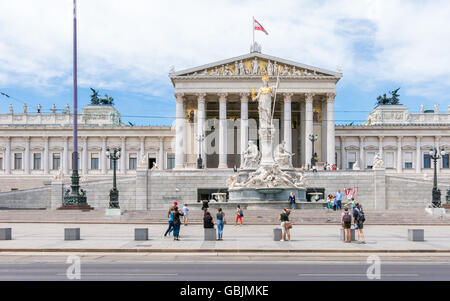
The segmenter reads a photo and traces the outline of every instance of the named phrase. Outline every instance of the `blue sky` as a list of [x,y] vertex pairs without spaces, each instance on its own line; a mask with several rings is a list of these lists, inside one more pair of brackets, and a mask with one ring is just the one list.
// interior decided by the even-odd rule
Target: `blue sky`
[[[160,1],[130,0],[126,1],[78,0],[79,37],[79,107],[89,104],[90,86],[114,97],[117,109],[121,112],[124,121],[142,125],[171,125],[175,114],[175,105],[172,86],[167,74],[171,65],[179,70],[248,53],[252,35],[250,17],[254,17],[269,31],[269,36],[256,32],[256,40],[262,44],[264,53],[331,70],[341,67],[344,77],[338,84],[335,111],[337,124],[363,121],[374,106],[377,96],[400,86],[401,102],[409,107],[411,112],[417,112],[421,103],[430,109],[438,103],[441,112],[447,112],[450,101],[450,24],[450,6],[447,1],[371,1],[367,0],[315,1],[271,1],[267,0],[249,1]],[[0,0],[0,91],[15,97],[10,99],[0,96],[0,113],[6,113],[11,102],[17,112],[22,110],[22,101],[26,102],[32,113],[40,103],[48,112],[54,102],[62,110],[68,102],[72,107],[72,0]]]

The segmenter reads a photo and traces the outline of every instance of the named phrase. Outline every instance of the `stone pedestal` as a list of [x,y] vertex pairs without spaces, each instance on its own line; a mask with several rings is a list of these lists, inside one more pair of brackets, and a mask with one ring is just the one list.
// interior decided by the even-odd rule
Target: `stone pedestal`
[[121,216],[122,214],[122,210],[120,209],[108,209],[110,208],[106,209],[106,216]]
[[408,229],[408,240],[411,241],[424,241],[424,229]]
[[280,241],[282,238],[282,229],[280,228],[274,228],[273,231],[274,241]]
[[[341,241],[345,241],[345,229],[340,229],[340,237]],[[355,233],[355,229],[350,229],[351,237],[351,241],[356,241]]]
[[0,231],[0,240],[11,240],[12,238],[12,229],[10,228],[1,228]]
[[216,239],[216,229],[214,228],[204,228],[204,240],[207,241],[215,241]]
[[148,239],[148,229],[146,228],[136,228],[135,231],[135,241],[147,241]]
[[80,228],[65,228],[64,231],[64,240],[68,241],[79,240],[80,240]]
[[426,208],[425,211],[429,214],[433,216],[440,217],[444,216],[446,213],[446,209],[444,208]]

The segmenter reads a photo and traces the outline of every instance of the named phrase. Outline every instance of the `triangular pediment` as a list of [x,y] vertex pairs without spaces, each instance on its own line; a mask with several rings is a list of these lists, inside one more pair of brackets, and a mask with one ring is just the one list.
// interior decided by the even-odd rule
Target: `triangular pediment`
[[169,75],[172,79],[183,78],[196,78],[200,77],[211,78],[219,77],[224,78],[229,77],[258,77],[267,72],[270,77],[288,77],[329,78],[333,78],[338,80],[342,77],[342,73],[327,70],[299,63],[260,53],[255,52],[228,59],[207,64],[192,68],[170,73]]

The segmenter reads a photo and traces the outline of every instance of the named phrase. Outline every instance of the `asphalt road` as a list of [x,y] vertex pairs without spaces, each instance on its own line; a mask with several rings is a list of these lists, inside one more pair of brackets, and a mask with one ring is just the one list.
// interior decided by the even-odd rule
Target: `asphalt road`
[[[339,263],[281,263],[275,262],[271,263],[257,262],[250,263],[240,262],[180,263],[178,262],[168,263],[88,263],[80,264],[81,281],[96,281],[100,280],[113,281],[131,280],[138,281],[252,281],[297,281],[322,280],[335,281],[368,280],[367,273],[370,264],[362,263],[347,264]],[[450,263],[435,263],[396,263],[380,264],[381,280],[431,281],[440,280],[450,281]],[[12,280],[21,281],[27,280],[31,281],[38,280],[44,281],[67,280],[67,270],[72,274],[77,269],[70,269],[71,264],[51,263],[32,263],[0,264],[0,281],[8,281]]]

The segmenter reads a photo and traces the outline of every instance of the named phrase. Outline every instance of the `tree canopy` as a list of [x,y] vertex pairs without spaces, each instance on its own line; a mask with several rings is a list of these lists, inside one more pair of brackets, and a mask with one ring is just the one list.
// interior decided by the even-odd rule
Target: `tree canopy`
[[92,88],[89,89],[92,91],[91,100],[91,105],[97,105],[95,106],[102,105],[107,105],[111,106],[114,105],[114,101],[113,97],[112,97],[107,94],[105,94],[103,98],[99,98],[99,91]]
[[399,96],[398,92],[400,89],[399,87],[398,89],[391,91],[388,93],[392,96],[391,97],[387,97],[387,95],[385,94],[378,96],[377,99],[376,106],[383,105],[396,105],[400,104],[399,100],[400,94]]

